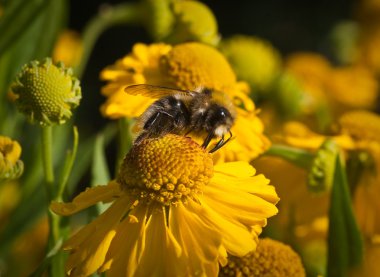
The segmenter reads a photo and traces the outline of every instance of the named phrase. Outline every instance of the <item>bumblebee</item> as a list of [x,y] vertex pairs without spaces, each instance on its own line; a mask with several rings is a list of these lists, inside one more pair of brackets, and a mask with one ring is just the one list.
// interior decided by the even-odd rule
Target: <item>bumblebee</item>
[[[232,133],[230,130],[234,123],[236,115],[236,111],[232,102],[224,93],[206,88],[200,88],[197,90],[184,90],[145,84],[139,84],[126,87],[125,92],[132,95],[140,95],[158,99],[149,106],[137,120],[135,127],[139,133],[134,143],[140,143],[143,139],[159,137],[169,133],[181,135],[185,135],[192,133],[198,136],[205,136],[202,147],[206,149],[213,138],[220,138],[214,147],[208,152],[212,153],[224,146],[232,137]],[[229,138],[225,139],[226,133],[229,133]]]

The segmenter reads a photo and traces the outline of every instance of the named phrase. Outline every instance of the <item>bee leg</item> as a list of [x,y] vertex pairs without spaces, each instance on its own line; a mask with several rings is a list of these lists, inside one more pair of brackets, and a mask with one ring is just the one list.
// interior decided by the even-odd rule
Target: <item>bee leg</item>
[[224,139],[224,134],[222,137],[218,142],[209,152],[210,153],[212,153],[216,151],[222,147],[227,143],[229,142],[229,141],[232,137],[233,136],[231,131],[229,131],[230,136],[225,142]]
[[214,136],[214,133],[212,132],[210,132],[207,136],[202,145],[202,148],[205,148],[203,149],[207,148],[208,145]]

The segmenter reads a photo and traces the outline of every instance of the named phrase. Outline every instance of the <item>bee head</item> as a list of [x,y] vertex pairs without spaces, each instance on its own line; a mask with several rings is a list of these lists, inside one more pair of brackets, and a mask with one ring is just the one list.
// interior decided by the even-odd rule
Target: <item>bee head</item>
[[219,137],[223,135],[229,131],[233,124],[234,119],[229,110],[222,106],[216,105],[215,107],[211,109],[212,111],[208,120],[210,127],[214,130],[214,134]]

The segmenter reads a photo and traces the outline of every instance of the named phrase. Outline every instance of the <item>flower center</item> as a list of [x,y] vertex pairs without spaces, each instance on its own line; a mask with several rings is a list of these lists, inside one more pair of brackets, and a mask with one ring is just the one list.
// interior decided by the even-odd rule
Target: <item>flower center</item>
[[123,161],[118,178],[119,183],[127,190],[131,193],[135,194],[141,201],[147,201],[148,203],[157,202],[163,205],[169,205],[178,203],[179,201],[186,202],[187,197],[192,197],[196,194],[202,192],[202,187],[208,183],[213,174],[213,163],[210,154],[189,138],[170,134],[161,138],[153,139],[147,139],[136,145],[134,145]]

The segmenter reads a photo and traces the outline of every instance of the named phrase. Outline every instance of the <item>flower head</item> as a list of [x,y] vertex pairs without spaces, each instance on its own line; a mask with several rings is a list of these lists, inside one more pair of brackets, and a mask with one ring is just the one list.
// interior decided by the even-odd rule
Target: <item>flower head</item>
[[[257,118],[254,104],[248,95],[249,89],[246,83],[238,82],[232,68],[222,54],[213,47],[198,43],[185,43],[174,46],[163,44],[154,44],[150,45],[136,44],[133,48],[132,53],[103,70],[101,74],[102,79],[109,81],[101,90],[107,99],[101,108],[103,115],[114,119],[122,117],[138,117],[153,103],[155,99],[138,95],[130,95],[124,92],[124,88],[129,85],[142,83],[191,90],[201,86],[216,90],[225,92],[237,107],[237,119],[232,131],[236,138],[226,146],[216,152],[221,152],[219,157],[229,157],[233,160],[244,155],[244,160],[248,161],[259,155],[269,147],[269,141],[263,134],[262,122]],[[239,149],[239,154],[235,154],[227,149]],[[251,119],[247,121],[244,117]]]
[[173,13],[175,20],[174,28],[167,40],[173,43],[179,43],[189,41],[197,41],[215,46],[219,41],[218,27],[216,19],[212,12],[205,4],[198,1],[189,0],[187,1],[173,1]]
[[262,276],[281,277],[285,276],[302,277],[306,276],[304,267],[298,254],[290,247],[278,241],[267,238],[265,239],[261,239],[258,244],[257,250],[243,257],[230,257],[227,265],[221,269],[219,276],[243,276],[258,277]]
[[241,35],[237,35],[221,42],[221,50],[233,67],[239,79],[246,80],[254,91],[266,92],[271,87],[272,83],[279,73],[281,60],[280,55],[277,50],[266,41],[255,37]]
[[14,141],[9,138],[4,136],[0,136],[0,181],[6,179],[11,179],[18,178],[22,174],[23,170],[23,161],[19,160],[21,153],[21,147],[17,141]]
[[242,256],[255,250],[259,234],[266,223],[267,218],[277,213],[276,205],[278,198],[273,187],[268,185],[268,180],[262,175],[254,176],[255,171],[248,163],[242,162],[226,163],[214,166],[210,155],[188,137],[168,135],[161,138],[146,140],[133,147],[126,157],[116,181],[111,181],[108,185],[89,189],[78,196],[70,204],[52,202],[51,209],[60,215],[69,215],[101,201],[106,202],[114,201],[108,210],[82,229],[65,243],[64,248],[72,251],[66,266],[66,271],[73,276],[86,276],[96,271],[106,271],[111,276],[169,276],[190,276],[197,275],[218,276],[218,263],[225,265],[227,252],[235,256]]
[[72,109],[78,106],[81,98],[81,91],[78,80],[72,74],[71,69],[66,69],[62,64],[54,65],[50,59],[45,59],[43,62],[33,61],[27,64],[23,67],[16,80],[11,87],[12,92],[16,95],[15,103],[18,109],[28,117],[33,122],[37,122],[42,125],[62,124],[72,116]]
[[329,93],[328,96],[334,104],[349,108],[372,108],[378,96],[378,84],[375,77],[372,72],[363,66],[354,66],[350,67],[335,68],[329,77],[326,81],[326,87]]
[[164,0],[160,1],[152,0],[145,0],[141,1],[142,5],[142,9],[141,10],[144,20],[143,20],[148,32],[150,33],[154,40],[158,41],[162,40],[169,35],[173,28],[174,21],[174,17],[171,6],[172,0]]

